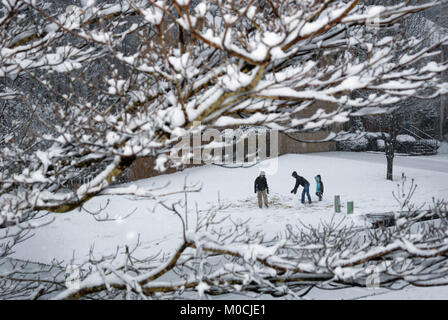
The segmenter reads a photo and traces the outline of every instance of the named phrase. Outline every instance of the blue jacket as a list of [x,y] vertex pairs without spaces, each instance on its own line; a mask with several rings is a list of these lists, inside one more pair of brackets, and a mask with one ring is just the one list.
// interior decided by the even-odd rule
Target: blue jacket
[[316,189],[316,193],[322,193],[323,195],[324,189],[324,185],[321,179],[321,176],[320,175],[316,175],[315,178],[317,184]]

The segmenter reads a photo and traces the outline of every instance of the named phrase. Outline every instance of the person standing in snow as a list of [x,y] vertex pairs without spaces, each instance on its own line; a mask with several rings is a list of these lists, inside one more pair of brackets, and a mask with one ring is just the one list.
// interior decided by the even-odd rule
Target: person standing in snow
[[269,189],[266,178],[265,177],[265,172],[261,171],[259,176],[255,179],[254,187],[258,197],[258,202],[259,208],[262,208],[262,206],[263,200],[265,205],[268,209],[268,203],[267,194],[269,194]]
[[305,193],[307,197],[310,204],[312,203],[309,191],[309,187],[310,185],[308,181],[303,177],[298,175],[296,171],[295,170],[292,174],[292,178],[293,176],[296,180],[296,183],[293,190],[290,192],[296,194],[299,187],[299,186],[303,186],[303,189],[301,199],[301,203],[304,204],[305,202]]
[[321,177],[319,174],[315,176],[316,186],[316,194],[318,197],[320,202],[322,199],[322,198],[324,190],[324,185],[322,181]]

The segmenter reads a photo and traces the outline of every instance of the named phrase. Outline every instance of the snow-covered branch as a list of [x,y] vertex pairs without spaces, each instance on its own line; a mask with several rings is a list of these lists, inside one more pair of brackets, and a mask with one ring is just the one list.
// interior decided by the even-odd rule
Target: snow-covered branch
[[[268,240],[261,234],[250,232],[246,221],[235,222],[219,213],[224,207],[219,204],[206,210],[182,212],[186,205],[186,199],[184,203],[164,204],[165,208],[174,213],[183,221],[184,236],[170,254],[138,258],[139,242],[132,248],[124,247],[111,256],[98,256],[91,251],[88,260],[80,264],[76,285],[67,287],[67,279],[57,270],[64,270],[64,264],[35,266],[25,272],[13,271],[0,275],[1,279],[12,288],[17,283],[21,284],[19,292],[25,296],[32,296],[31,292],[38,292],[38,298],[72,299],[87,298],[103,298],[110,299],[124,294],[133,299],[191,297],[210,295],[245,294],[266,294],[299,298],[309,293],[313,288],[335,290],[354,286],[365,287],[373,285],[385,288],[396,289],[407,285],[428,286],[444,285],[448,276],[447,209],[443,202],[434,202],[434,206],[423,212],[412,208],[397,213],[394,225],[387,228],[370,228],[360,229],[331,221],[315,227],[288,226],[282,235]],[[186,220],[197,217],[195,224]],[[11,291],[6,290],[5,297],[10,297]],[[25,262],[9,261],[20,265]],[[412,194],[412,189],[404,193]]]
[[[81,1],[81,6],[65,6],[57,1],[27,0],[1,0],[0,12],[0,121],[0,224],[23,222],[40,211],[65,212],[81,207],[95,196],[109,194],[156,199],[181,218],[188,218],[178,205],[168,205],[161,199],[173,193],[133,186],[113,187],[118,178],[140,157],[155,157],[156,170],[163,171],[170,165],[178,166],[179,160],[171,157],[176,145],[183,137],[212,128],[228,128],[246,125],[261,126],[286,132],[311,131],[347,121],[350,117],[390,111],[392,106],[412,96],[433,97],[446,92],[446,84],[441,83],[440,75],[448,66],[437,57],[439,47],[448,41],[446,37],[429,44],[424,34],[418,38],[391,32],[389,28],[409,15],[447,2],[443,0],[429,2],[407,1],[394,5],[368,5],[356,0],[310,1],[178,1]],[[191,279],[182,280],[170,290],[199,288],[204,292],[223,293],[245,287],[257,292],[282,293],[277,284],[288,283],[287,290],[303,288],[302,284],[326,280],[344,284],[361,282],[366,265],[371,263],[390,279],[399,279],[423,285],[424,279],[413,280],[387,258],[398,254],[403,257],[403,266],[409,261],[419,264],[420,259],[429,259],[431,266],[441,266],[441,275],[445,274],[446,242],[436,231],[424,240],[406,236],[407,217],[400,226],[400,238],[393,238],[392,234],[372,234],[367,247],[357,246],[352,230],[336,231],[332,228],[325,229],[325,242],[318,240],[316,229],[309,236],[291,229],[283,242],[267,242],[236,227],[224,233],[211,228],[213,219],[203,218],[194,234],[189,233],[191,221],[184,221],[184,246],[176,260],[176,267],[199,270]],[[121,288],[140,294],[170,291],[165,284],[146,281],[141,274],[136,278],[124,271],[97,265],[97,274],[83,284],[90,294]],[[208,273],[193,264],[217,257],[239,262]],[[60,282],[53,280],[50,292],[61,286]],[[66,296],[84,296],[76,290]],[[332,104],[331,110],[325,110],[321,104]],[[6,255],[12,250],[7,246],[2,251]],[[218,288],[214,282],[226,284]],[[210,140],[208,147],[218,143]]]

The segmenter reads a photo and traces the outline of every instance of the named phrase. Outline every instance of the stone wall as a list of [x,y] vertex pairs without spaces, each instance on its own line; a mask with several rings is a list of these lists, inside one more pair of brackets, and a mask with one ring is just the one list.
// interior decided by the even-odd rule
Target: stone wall
[[182,167],[176,168],[171,167],[166,169],[163,173],[159,171],[154,169],[155,165],[155,157],[143,157],[134,161],[130,167],[129,174],[129,181],[134,181],[164,174],[168,174],[184,170],[186,168],[193,167],[198,165],[191,164],[183,165]]
[[[278,155],[289,154],[294,154],[318,152],[336,151],[336,142],[332,141],[328,142],[312,142],[314,143],[301,142],[293,139],[304,140],[318,140],[326,138],[330,132],[327,131],[321,131],[313,133],[293,133],[288,135],[281,133],[278,134]],[[178,168],[168,168],[165,172],[160,172],[154,169],[155,165],[155,158],[151,157],[143,157],[134,161],[129,170],[129,180],[133,181],[147,178],[163,174],[168,174],[183,170],[186,168],[203,165],[201,164],[186,164]],[[270,157],[276,156],[271,153]],[[268,142],[272,143],[273,141]]]
[[294,140],[295,139],[308,141],[309,140],[318,140],[323,139],[327,137],[329,133],[328,131],[321,131],[313,133],[299,133],[287,134],[279,133],[279,155],[288,154],[297,154],[304,153],[319,152],[336,151],[336,142],[332,141],[328,142],[315,142],[311,143]]
[[[336,151],[336,142],[314,142],[310,143],[298,141],[296,140],[302,140],[306,141],[315,140],[321,140],[327,137],[330,132],[321,130],[313,133],[293,133],[288,135],[281,133],[278,134],[278,150],[274,146],[270,146],[270,150],[279,155],[288,154],[294,154],[318,152]],[[137,160],[132,164],[129,173],[129,180],[133,181],[163,174],[167,174],[183,170],[190,167],[204,165],[202,164],[188,164],[178,168],[170,168],[163,172],[160,172],[154,169],[155,163],[155,158],[144,157]],[[334,111],[337,106],[332,103],[320,101],[316,101],[311,105],[300,113],[299,117],[311,117],[319,109],[323,109],[328,112]],[[334,132],[338,132],[342,126],[334,125],[332,129]],[[244,154],[246,155],[248,151],[247,143],[245,141]],[[266,142],[269,146],[272,142],[270,137],[268,134],[268,139]],[[268,153],[266,156],[270,157],[274,157],[277,155]],[[226,153],[224,148],[223,153],[224,155]]]

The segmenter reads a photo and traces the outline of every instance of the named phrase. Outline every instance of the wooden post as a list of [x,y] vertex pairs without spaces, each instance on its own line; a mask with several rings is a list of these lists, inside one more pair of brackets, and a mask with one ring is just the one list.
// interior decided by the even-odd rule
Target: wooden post
[[352,201],[348,201],[347,204],[347,214],[352,214],[354,210],[354,202]]
[[334,202],[335,212],[340,213],[341,211],[340,201],[340,197],[339,195],[335,195]]

